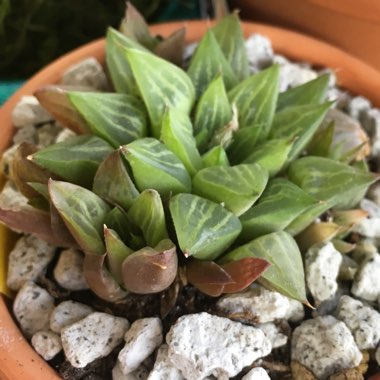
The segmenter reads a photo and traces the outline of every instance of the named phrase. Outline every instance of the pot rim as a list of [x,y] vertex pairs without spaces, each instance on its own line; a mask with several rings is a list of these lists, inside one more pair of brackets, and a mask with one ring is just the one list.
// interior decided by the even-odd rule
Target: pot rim
[[[274,51],[295,60],[309,62],[313,64],[331,68],[336,71],[339,85],[355,93],[368,97],[376,105],[380,106],[380,94],[377,90],[380,86],[380,73],[360,60],[329,44],[314,38],[289,30],[258,23],[242,22],[243,30],[246,37],[253,33],[260,33],[270,38]],[[5,296],[0,295],[0,378],[4,380],[19,380],[23,379],[36,380],[56,380],[60,379],[56,372],[37,354],[20,332],[8,308]],[[80,61],[87,57],[93,56],[104,63],[104,53],[105,39],[100,39],[85,45],[59,58],[38,72],[7,101],[0,110],[0,119],[2,123],[2,138],[0,142],[0,152],[4,151],[10,140],[14,129],[12,125],[11,114],[14,107],[23,95],[32,95],[35,90],[45,84],[57,83],[63,72],[67,67]],[[187,27],[187,42],[190,43],[198,40],[212,23],[205,21],[182,21],[154,25],[150,28],[153,33],[166,35],[183,26]],[[0,242],[0,268],[1,266],[1,256],[8,252],[3,238]]]

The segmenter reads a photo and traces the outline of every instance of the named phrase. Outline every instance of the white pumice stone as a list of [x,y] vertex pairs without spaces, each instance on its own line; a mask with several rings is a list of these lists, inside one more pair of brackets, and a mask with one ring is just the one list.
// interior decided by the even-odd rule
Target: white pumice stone
[[16,318],[20,325],[21,329],[28,338],[38,331],[43,330],[49,330],[49,321],[51,313],[54,307],[54,299],[46,290],[38,286],[29,280],[22,287],[17,294],[13,304],[13,311]]
[[246,375],[242,377],[242,380],[270,380],[270,378],[268,374],[263,367],[256,367],[249,371]]
[[127,374],[137,369],[145,359],[151,355],[156,348],[160,346],[163,340],[162,324],[160,318],[144,318],[135,321],[125,335],[124,339],[126,343],[124,347],[119,353],[118,360],[123,373]]
[[61,252],[57,263],[54,269],[54,277],[58,284],[64,288],[69,290],[76,291],[81,290],[88,289],[88,285],[84,276],[83,268],[84,258],[82,253],[74,249],[66,249]]
[[271,322],[276,319],[281,318],[285,318],[290,306],[289,299],[277,292],[268,290],[261,286],[255,284],[247,290],[243,292],[228,295],[224,296],[217,301],[217,308],[227,314],[238,314],[245,313],[255,317],[256,323],[262,323]]
[[0,172],[5,176],[3,177],[8,178],[10,173],[10,166],[12,162],[16,152],[19,146],[19,144],[15,144],[5,150],[0,158]]
[[[5,209],[9,209],[15,211],[19,209],[19,208],[28,207],[28,199],[25,197],[16,189],[11,181],[7,181],[4,186],[3,190],[0,194],[0,206]],[[33,208],[29,206],[31,209]]]
[[286,312],[284,319],[294,323],[298,322],[304,319],[305,315],[304,307],[302,303],[299,301],[292,299],[288,299],[289,303],[289,307]]
[[46,271],[47,266],[54,256],[55,248],[42,240],[32,235],[24,235],[19,239],[9,255],[7,279],[7,284],[9,288],[16,291],[19,290],[26,281],[33,281],[35,280]]
[[336,314],[337,318],[343,321],[348,327],[353,335],[360,350],[375,349],[380,341],[380,314],[372,308],[363,304],[363,303],[348,296],[342,296]]
[[180,370],[175,367],[169,358],[168,353],[169,347],[165,344],[163,344],[158,351],[156,360],[154,366],[147,379],[148,380],[187,380],[182,374]]
[[313,372],[316,377],[321,380],[325,380],[331,375],[345,369],[352,368],[358,366],[362,359],[362,355],[354,340],[353,336],[346,325],[332,316],[325,316],[304,321],[301,325],[294,330],[292,337],[291,351],[292,359],[297,361],[308,369]]
[[371,109],[371,104],[369,100],[361,96],[357,96],[352,98],[347,107],[347,111],[350,116],[358,120],[360,120],[363,113]]
[[34,125],[30,124],[28,124],[24,126],[17,129],[16,132],[13,137],[12,140],[14,144],[20,144],[24,142],[31,144],[36,144],[38,139],[37,134],[37,130]]
[[122,342],[124,334],[129,327],[129,323],[126,319],[99,312],[95,312],[77,322],[62,329],[61,334],[62,345],[66,357],[73,367],[78,368],[82,368],[95,360],[106,356],[112,352],[112,350]]
[[272,47],[271,42],[268,38],[262,35],[258,34],[253,34],[245,40],[245,45],[250,66],[252,66],[256,69],[262,69],[272,64],[274,55]]
[[360,119],[363,127],[369,135],[372,149],[371,150],[371,155],[376,158],[380,153],[380,110],[376,108],[372,108],[362,114]]
[[314,79],[318,76],[317,72],[309,68],[302,67],[302,65],[301,65],[288,62],[280,64],[280,92],[286,91],[287,89],[295,87],[303,84]]
[[32,337],[31,341],[32,345],[38,354],[43,357],[44,360],[48,361],[54,358],[62,349],[61,339],[59,335],[51,331],[37,331]]
[[255,326],[264,332],[264,333],[271,343],[272,349],[277,348],[283,346],[287,343],[288,339],[286,335],[282,333],[280,329],[275,323],[269,322],[268,323],[260,324],[259,324]]
[[312,315],[314,319],[315,318],[319,316],[332,315],[335,313],[339,303],[341,297],[345,294],[350,294],[348,285],[344,284],[340,286],[334,296],[325,301],[322,302],[317,305],[316,309],[312,311]]
[[368,217],[361,220],[358,224],[354,226],[353,231],[354,231],[366,237],[371,238],[380,238],[380,206],[373,201],[368,199],[363,199],[360,204],[361,208],[368,213]]
[[66,85],[75,86],[81,86],[88,87],[99,90],[104,90],[108,87],[107,83],[107,79],[103,68],[99,62],[93,57],[90,57],[82,61],[77,64],[70,66],[64,73],[62,79],[62,84]]
[[40,105],[38,99],[34,96],[23,96],[17,104],[13,110],[12,115],[12,121],[15,127],[19,128],[28,125],[34,125],[47,122],[52,120],[52,116]]
[[55,123],[47,123],[37,129],[37,134],[38,146],[39,148],[43,148],[48,146],[54,144],[59,133],[61,132],[62,128]]
[[58,143],[63,142],[67,140],[72,137],[76,136],[76,134],[72,131],[70,129],[64,128],[61,132],[60,131],[56,137],[55,142],[56,143]]
[[145,367],[141,366],[139,368],[132,372],[127,374],[124,374],[121,369],[120,364],[118,361],[112,371],[112,379],[115,380],[145,380],[148,378],[149,372]]
[[70,300],[68,301],[64,301],[55,307],[51,314],[50,319],[50,328],[53,332],[60,333],[62,329],[86,317],[91,314],[95,310],[93,308],[82,303],[76,302]]
[[203,312],[198,314],[187,315],[180,317],[167,334],[166,339],[169,349],[169,357],[175,367],[179,369],[187,380],[199,380],[211,375],[221,380],[225,380],[237,375],[245,367],[251,364],[257,359],[268,355],[271,351],[270,341],[260,329]]
[[364,259],[360,266],[358,271],[355,276],[351,290],[352,294],[357,297],[363,299],[367,301],[375,301],[379,298],[380,294],[380,255],[377,253],[365,259]]
[[305,258],[305,274],[307,285],[315,301],[319,303],[327,300],[334,296],[338,288],[337,278],[339,273],[339,269],[342,261],[342,256],[340,252],[336,250],[332,243],[327,243],[326,245],[313,247],[307,251]]

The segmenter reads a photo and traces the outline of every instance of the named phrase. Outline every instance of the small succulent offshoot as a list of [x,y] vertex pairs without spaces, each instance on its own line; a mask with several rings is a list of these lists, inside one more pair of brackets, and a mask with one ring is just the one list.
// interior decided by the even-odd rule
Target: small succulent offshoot
[[[85,254],[84,270],[89,287],[101,298],[114,302],[122,300],[128,292],[143,294],[160,292],[170,288],[179,272],[191,284],[210,296],[241,291],[257,279],[264,285],[307,304],[302,255],[312,244],[331,239],[343,250],[350,245],[343,241],[350,228],[366,214],[354,209],[368,188],[378,177],[367,169],[364,161],[369,152],[367,137],[359,126],[343,122],[326,97],[329,77],[325,75],[298,87],[279,93],[280,69],[276,64],[254,75],[250,74],[242,30],[237,13],[230,14],[208,29],[188,64],[183,62],[185,29],[178,30],[165,39],[151,35],[144,20],[129,4],[120,31],[109,28],[106,40],[106,63],[114,92],[103,93],[49,86],[35,92],[39,102],[59,121],[78,135],[40,150],[25,143],[19,147],[11,168],[11,178],[29,201],[29,205],[15,209],[0,208],[0,219],[11,228],[37,234],[43,239],[62,247],[79,247]],[[314,223],[315,219],[328,211],[330,221]]]

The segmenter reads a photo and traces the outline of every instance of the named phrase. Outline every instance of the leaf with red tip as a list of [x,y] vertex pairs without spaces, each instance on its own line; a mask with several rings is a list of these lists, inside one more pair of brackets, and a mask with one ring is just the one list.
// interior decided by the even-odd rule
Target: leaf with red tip
[[157,44],[153,51],[157,55],[177,65],[178,66],[182,66],[183,61],[183,57],[185,42],[186,28],[184,27],[174,32],[168,37]]
[[218,297],[222,295],[223,293],[224,286],[223,285],[211,284],[198,284],[196,287],[203,293],[209,296],[214,297]]
[[222,293],[232,293],[237,292],[243,290],[253,283],[254,281],[264,273],[271,264],[267,261],[263,259],[257,258],[246,258],[225,264],[222,267],[231,277],[234,283],[225,285]]
[[176,251],[176,247],[169,239],[165,239],[158,244],[155,248],[146,247],[129,255],[124,261],[122,267],[122,273],[124,285],[127,290],[139,294],[146,294],[157,293],[162,291],[169,287],[174,280],[177,273],[178,261]]
[[235,283],[228,272],[219,265],[212,261],[189,260],[186,267],[187,271],[187,278],[190,283],[197,287],[200,285],[223,285]]
[[100,255],[86,254],[84,261],[84,274],[87,283],[92,291],[99,297],[107,301],[111,302],[115,302],[119,301],[124,298],[127,294],[119,285],[114,279],[104,266],[104,261],[107,254]]
[[37,98],[42,106],[58,121],[73,131],[78,134],[85,134],[89,132],[89,129],[86,122],[75,108],[69,99],[67,90],[65,88],[57,86],[46,86],[36,91],[34,94]]

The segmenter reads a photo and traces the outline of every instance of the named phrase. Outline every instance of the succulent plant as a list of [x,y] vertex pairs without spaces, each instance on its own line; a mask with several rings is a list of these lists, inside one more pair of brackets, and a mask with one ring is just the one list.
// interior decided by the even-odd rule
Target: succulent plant
[[[250,74],[242,31],[237,13],[230,14],[207,31],[187,65],[182,60],[186,30],[181,29],[165,39],[151,35],[145,22],[133,7],[129,6],[120,31],[109,28],[106,41],[106,64],[115,92],[104,93],[50,86],[37,90],[36,95],[40,103],[59,121],[78,135],[40,150],[25,143],[19,147],[12,164],[10,177],[30,203],[15,210],[4,206],[0,210],[0,219],[12,228],[35,234],[57,246],[81,248],[85,255],[84,270],[89,286],[100,297],[117,303],[129,292],[144,294],[160,292],[170,287],[178,274],[206,294],[214,296],[240,291],[256,280],[290,297],[307,303],[301,252],[318,242],[333,239],[339,249],[349,249],[350,245],[342,240],[354,223],[366,216],[363,212],[353,209],[377,176],[369,172],[364,160],[369,151],[366,134],[357,126],[340,121],[330,102],[325,101],[329,77],[325,75],[279,94],[280,69],[276,64],[254,75]],[[330,220],[315,224],[314,219],[327,212]]]

